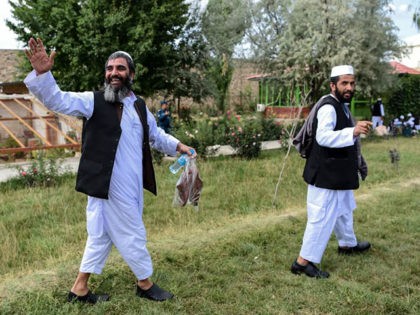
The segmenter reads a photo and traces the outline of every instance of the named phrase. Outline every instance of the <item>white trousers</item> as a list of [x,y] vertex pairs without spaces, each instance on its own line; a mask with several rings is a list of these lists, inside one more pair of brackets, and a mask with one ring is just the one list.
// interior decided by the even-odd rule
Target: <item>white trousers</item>
[[100,274],[104,266],[113,243],[138,280],[142,280],[150,277],[153,272],[153,268],[151,258],[146,246],[146,233],[142,218],[141,207],[136,204],[129,204],[128,202],[110,198],[107,200],[97,198],[89,197],[87,209],[87,224],[88,236],[85,249],[80,268],[80,272]]
[[351,247],[357,245],[357,240],[353,228],[353,211],[356,206],[352,190],[333,190],[318,188],[309,184],[307,198],[307,223],[303,239],[300,255],[303,258],[314,263],[320,263],[332,232],[334,230],[339,246],[346,246]]
[[383,125],[383,121],[381,116],[372,116],[372,128],[377,128],[375,127],[381,126]]

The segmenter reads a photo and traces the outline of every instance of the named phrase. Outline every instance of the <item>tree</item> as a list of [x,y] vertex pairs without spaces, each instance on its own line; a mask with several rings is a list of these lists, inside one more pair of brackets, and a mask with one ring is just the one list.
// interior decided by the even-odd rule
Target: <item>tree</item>
[[189,97],[197,102],[201,102],[204,97],[212,95],[210,84],[206,77],[206,70],[208,66],[209,56],[209,51],[201,30],[201,18],[200,9],[197,3],[192,5],[190,13],[189,19],[184,28],[181,38],[176,42],[177,60],[167,78],[170,83],[167,92],[168,94],[172,93],[174,98],[178,101],[178,114],[180,114],[180,103],[181,97]]
[[260,0],[253,6],[253,19],[255,23],[248,35],[254,57],[265,66],[264,70],[278,77],[282,84],[293,89],[297,86],[309,93],[308,98],[312,104],[323,94],[329,91],[328,84],[329,75],[332,66],[340,64],[350,64],[354,66],[357,75],[358,89],[366,95],[372,95],[386,89],[391,82],[388,75],[390,68],[388,62],[391,57],[399,57],[402,51],[396,32],[396,28],[385,9],[388,1],[384,0]]
[[413,22],[416,26],[419,31],[420,29],[420,7],[417,7],[415,10],[415,11],[413,15]]
[[249,26],[249,22],[247,4],[247,0],[209,0],[208,4],[203,16],[202,26],[202,30],[209,46],[212,57],[209,69],[208,74],[212,79],[215,87],[217,104],[219,110],[223,112],[225,108],[228,88],[231,81],[233,72],[232,57],[235,48],[242,40],[246,30]]
[[168,74],[173,74],[173,67],[178,64],[180,57],[176,42],[181,36],[188,19],[188,11],[189,5],[182,0],[68,0],[9,0],[12,10],[12,15],[17,22],[6,21],[8,27],[16,33],[20,41],[27,42],[31,36],[41,37],[48,48],[54,48],[57,52],[54,69],[55,76],[64,89],[75,90],[91,90],[99,88],[103,82],[103,74],[105,61],[110,54],[117,50],[124,50],[131,54],[136,64],[136,73],[135,90],[144,95],[148,96],[159,90],[174,90],[174,86],[168,79]]

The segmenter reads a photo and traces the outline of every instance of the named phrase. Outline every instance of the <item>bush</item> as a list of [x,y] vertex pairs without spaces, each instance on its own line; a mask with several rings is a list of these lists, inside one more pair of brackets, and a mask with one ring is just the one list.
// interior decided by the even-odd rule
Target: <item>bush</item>
[[414,115],[420,115],[420,75],[404,75],[399,78],[399,84],[397,89],[393,91],[393,92],[389,99],[389,105],[387,111],[389,117],[398,117],[401,115],[405,115],[410,112]]
[[20,166],[16,168],[18,172],[17,176],[13,177],[7,181],[0,184],[0,191],[11,189],[19,189],[33,187],[49,187],[61,184],[64,179],[73,176],[70,171],[64,170],[59,166],[57,164],[58,159],[44,159],[43,155],[39,154],[37,159],[32,162],[29,166],[25,167]]
[[261,115],[244,118],[231,111],[227,111],[226,115],[216,118],[201,117],[201,118],[192,122],[191,124],[184,122],[177,123],[173,133],[175,137],[185,144],[195,148],[198,154],[203,157],[213,152],[208,152],[208,148],[215,145],[230,145],[237,150],[238,155],[245,158],[251,158],[258,157],[261,149],[261,141],[276,140],[280,141],[282,145],[287,145],[289,140],[290,130],[292,126],[283,126],[272,119],[265,118]]
[[261,115],[260,124],[261,122],[262,132],[262,141],[276,140],[281,138],[283,131],[283,127],[272,118],[265,118]]
[[227,143],[231,145],[235,149],[238,156],[248,159],[256,158],[260,155],[261,149],[261,126],[255,121],[251,121],[244,123],[231,126],[229,132],[227,136]]

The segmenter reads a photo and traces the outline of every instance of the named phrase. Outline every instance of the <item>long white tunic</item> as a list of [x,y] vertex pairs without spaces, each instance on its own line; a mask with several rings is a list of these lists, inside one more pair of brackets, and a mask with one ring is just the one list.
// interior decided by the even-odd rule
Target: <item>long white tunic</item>
[[[142,147],[143,133],[143,128],[134,106],[136,95],[132,94],[123,99],[123,112],[120,126],[122,131],[117,150],[110,185],[108,200],[89,196],[87,207],[87,222],[88,238],[84,255],[81,264],[80,271],[90,273],[101,273],[112,244],[114,244],[137,277],[139,279],[145,279],[151,276],[153,270],[150,256],[146,247],[146,233],[142,219],[143,205]],[[33,70],[24,81],[30,91],[51,110],[68,115],[82,116],[88,119],[92,116],[94,108],[94,97],[93,92],[67,92],[61,91],[50,72],[37,76]],[[152,147],[170,155],[176,155],[176,148],[179,141],[158,128],[153,115],[147,109],[147,117],[149,128],[149,136]]]
[[[307,204],[308,219],[301,250],[300,256],[307,260],[316,263],[320,262],[332,232],[334,229],[339,245],[340,246],[355,246],[357,241],[353,231],[353,211],[356,207],[353,190],[333,190],[316,187],[312,185],[308,185]],[[316,135],[316,141],[322,146],[333,148],[340,148],[353,145],[355,140],[353,136],[354,127],[345,128],[341,130],[334,131],[336,124],[336,114],[333,106],[328,104],[321,107],[317,113],[318,125]]]

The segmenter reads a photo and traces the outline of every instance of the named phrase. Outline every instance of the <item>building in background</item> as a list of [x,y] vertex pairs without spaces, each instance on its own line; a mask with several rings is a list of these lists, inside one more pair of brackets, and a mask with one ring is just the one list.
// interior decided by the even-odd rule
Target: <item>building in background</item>
[[416,34],[418,35],[411,36],[404,39],[407,45],[408,53],[408,54],[398,61],[404,65],[415,69],[420,70],[420,34]]

